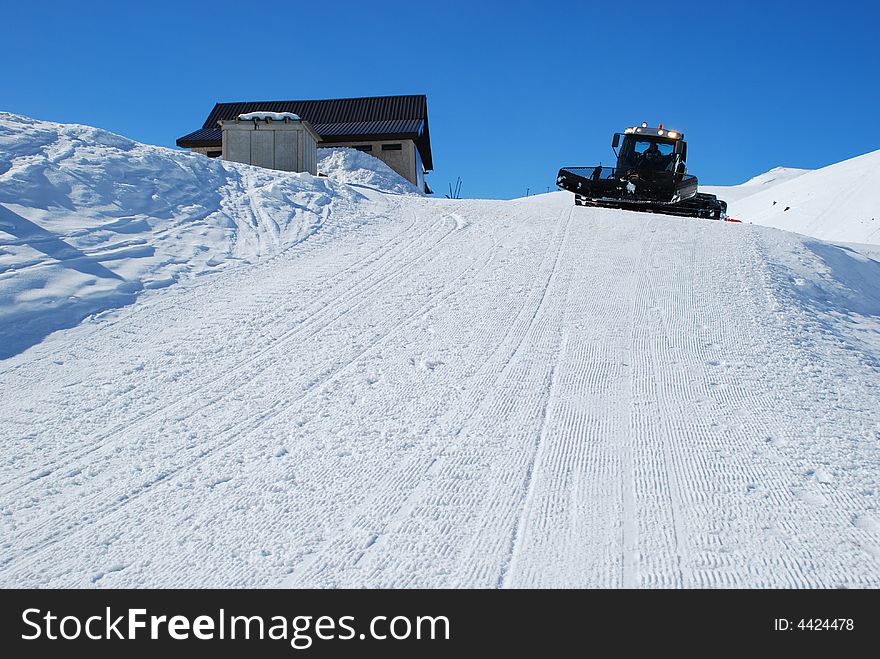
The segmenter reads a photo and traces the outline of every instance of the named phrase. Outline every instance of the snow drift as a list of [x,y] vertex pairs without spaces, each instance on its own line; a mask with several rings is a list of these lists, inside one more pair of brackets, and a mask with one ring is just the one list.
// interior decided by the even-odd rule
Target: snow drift
[[164,287],[180,280],[201,276],[243,262],[253,262],[298,243],[341,217],[356,225],[350,214],[336,212],[362,202],[365,192],[342,184],[350,181],[395,192],[409,192],[408,183],[376,159],[332,152],[322,158],[330,178],[274,172],[179,151],[141,144],[96,128],[40,121],[0,112],[0,359],[15,354],[56,329],[73,326],[87,315],[130,303],[141,291]]
[[711,186],[704,189],[729,202],[728,214],[743,221],[774,227],[836,242],[880,244],[880,151],[876,151],[816,170],[801,170],[777,168],[738,186]]
[[400,175],[379,159],[371,155],[352,148],[342,147],[318,147],[318,170],[320,174],[344,183],[370,187],[386,192],[398,194],[421,194],[417,187]]

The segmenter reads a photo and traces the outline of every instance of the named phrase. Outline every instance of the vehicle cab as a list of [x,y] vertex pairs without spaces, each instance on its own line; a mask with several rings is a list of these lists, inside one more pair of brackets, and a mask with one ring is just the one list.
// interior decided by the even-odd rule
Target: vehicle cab
[[685,173],[686,145],[683,133],[665,129],[662,124],[656,127],[650,127],[645,122],[641,126],[626,128],[623,134],[615,132],[612,145],[618,160],[616,170],[621,171],[645,171]]

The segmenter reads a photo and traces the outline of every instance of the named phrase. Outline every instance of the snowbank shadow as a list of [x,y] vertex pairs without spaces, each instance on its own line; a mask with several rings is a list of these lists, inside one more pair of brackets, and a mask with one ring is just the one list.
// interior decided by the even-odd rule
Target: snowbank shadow
[[[0,282],[0,359],[8,359],[39,343],[52,332],[76,326],[86,317],[98,312],[131,304],[143,286],[140,281],[127,281],[101,264],[98,260],[77,249],[49,231],[24,218],[0,204],[0,230],[13,236],[16,244],[26,245],[58,261],[23,269],[7,271]],[[64,295],[59,294],[57,288],[58,278],[52,275],[60,269],[68,269],[74,272],[61,278],[66,287]]]
[[[880,370],[880,263],[854,249],[814,240],[804,240],[803,256],[797,260],[781,259],[777,270],[787,284],[779,290],[787,292],[797,306],[808,311],[819,331],[839,339],[839,345],[849,350],[858,350],[866,362]],[[805,335],[803,340],[810,341],[809,335]]]
[[838,307],[841,312],[852,312],[865,316],[880,317],[880,263],[850,248],[817,241],[805,241],[805,246],[823,261],[832,274],[835,286],[823,288],[824,305]]
[[0,203],[0,229],[17,238],[20,244],[24,244],[63,263],[67,267],[95,277],[115,279],[122,281],[121,277],[102,265],[98,261],[60,239],[56,235],[12,211]]

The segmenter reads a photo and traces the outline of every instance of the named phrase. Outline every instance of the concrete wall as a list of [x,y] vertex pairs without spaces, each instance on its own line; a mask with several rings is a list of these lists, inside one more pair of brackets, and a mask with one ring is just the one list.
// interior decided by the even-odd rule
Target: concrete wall
[[424,165],[417,147],[414,151],[415,160],[416,182],[417,187],[423,192],[426,192],[426,185]]
[[232,120],[221,122],[222,134],[222,155],[225,160],[250,164],[272,169],[317,174],[317,141],[320,139],[306,121],[244,121]]
[[210,153],[220,155],[222,155],[222,149],[219,147],[192,147],[191,150],[192,152],[197,153],[204,155],[208,155]]

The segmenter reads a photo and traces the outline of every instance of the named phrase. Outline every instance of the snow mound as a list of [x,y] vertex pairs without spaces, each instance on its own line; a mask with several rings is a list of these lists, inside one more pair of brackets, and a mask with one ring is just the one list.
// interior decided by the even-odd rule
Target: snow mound
[[239,261],[256,261],[306,239],[326,224],[337,209],[359,203],[363,194],[336,181],[300,174],[278,172],[208,158],[196,154],[141,144],[97,128],[40,121],[0,112],[0,359],[14,355],[57,329],[75,325],[88,315],[132,302],[138,293],[216,271]]
[[392,169],[380,159],[356,149],[344,147],[324,147],[318,149],[318,172],[330,178],[347,184],[367,186],[385,192],[397,194],[421,194],[417,187]]
[[816,170],[790,170],[778,168],[760,176],[741,186],[703,188],[728,201],[730,215],[744,221],[778,228],[836,242],[880,244],[880,151],[876,151]]

